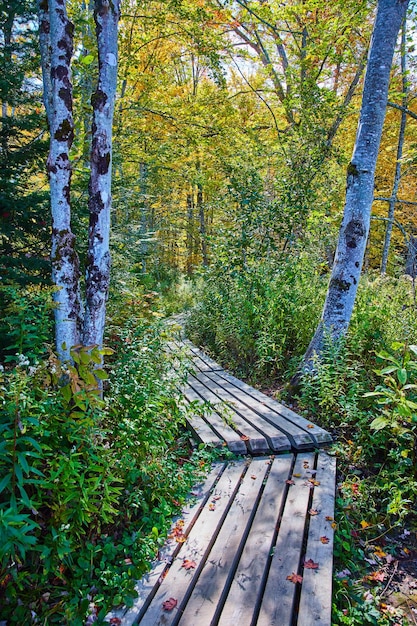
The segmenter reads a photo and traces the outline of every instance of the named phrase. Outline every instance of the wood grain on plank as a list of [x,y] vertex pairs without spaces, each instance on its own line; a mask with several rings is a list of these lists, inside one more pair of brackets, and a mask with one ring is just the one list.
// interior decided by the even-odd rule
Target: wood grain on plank
[[202,412],[207,415],[207,422],[217,435],[218,435],[226,442],[228,449],[236,454],[245,454],[247,450],[245,442],[241,439],[240,435],[233,430],[223,419],[222,417],[211,408],[208,405],[204,406],[202,397],[194,391],[191,387],[188,387],[183,390],[184,397],[190,402],[194,402],[196,401],[202,404]]
[[312,474],[307,471],[314,467],[314,453],[298,453],[292,477],[294,484],[289,486],[282,517],[264,591],[257,621],[257,626],[291,626],[292,622],[296,588],[296,584],[286,578],[293,573],[298,572],[304,536],[305,523],[309,502],[311,485],[308,481]]
[[[130,626],[135,623],[141,613],[146,610],[147,602],[150,597],[159,584],[160,579],[167,566],[175,556],[181,548],[181,544],[177,543],[174,538],[168,538],[163,547],[159,550],[158,559],[154,561],[152,569],[137,582],[135,589],[138,595],[135,599],[132,607],[128,609],[126,607],[112,610],[106,617],[107,622],[113,617],[122,619],[123,626]],[[215,463],[206,478],[200,483],[194,486],[191,497],[188,504],[184,506],[180,516],[175,518],[168,536],[171,534],[180,518],[184,523],[183,530],[184,536],[187,536],[206,502],[213,490],[215,484],[225,467],[224,463]]]
[[269,563],[272,543],[287,489],[286,481],[289,477],[294,458],[293,454],[285,454],[270,461],[271,467],[261,499],[241,556],[231,587],[219,618],[218,626],[229,626],[235,624],[242,626],[251,626],[254,610],[259,600],[266,569]]
[[[181,613],[191,592],[226,516],[230,505],[239,486],[247,467],[247,461],[239,461],[228,465],[222,474],[214,490],[191,529],[186,542],[181,545],[181,550],[173,562],[150,604],[140,621],[141,626],[169,626],[177,623]],[[178,602],[178,606],[172,611],[165,611],[162,604],[173,596]],[[187,569],[183,567],[184,559],[196,562],[196,569]]]
[[225,520],[202,570],[181,618],[181,623],[188,624],[210,624],[215,616],[219,602],[230,585],[232,580],[247,531],[254,514],[264,478],[269,468],[269,461],[264,458],[253,459],[238,490]]
[[237,387],[264,403],[264,404],[304,430],[310,435],[313,436],[318,444],[324,444],[333,442],[330,433],[311,422],[280,403],[236,378],[227,372],[224,371],[217,374]]
[[[230,416],[230,423],[234,430],[238,432],[240,436],[248,438],[246,442],[249,450],[254,453],[266,453],[270,451],[268,442],[265,437],[256,429],[231,408],[227,412]],[[220,411],[225,409],[224,402],[210,389],[204,385],[195,377],[190,375],[188,379],[189,386],[203,398],[208,401],[215,407],[220,407]]]
[[318,455],[316,480],[320,482],[319,486],[315,487],[313,495],[312,508],[317,514],[310,517],[307,546],[305,556],[306,561],[310,559],[319,564],[317,569],[304,569],[297,626],[309,626],[313,624],[319,626],[327,626],[331,625],[332,593],[333,546],[334,531],[332,527],[334,512],[336,472],[336,458],[322,452]]
[[[209,376],[204,373],[201,373],[196,376],[197,380],[216,394],[220,400],[224,401],[242,418],[267,438],[271,451],[277,452],[291,449],[291,444],[287,436],[273,425],[267,421],[249,406],[241,401],[237,395],[232,395],[224,385],[224,380],[214,374]],[[310,439],[310,448],[311,446],[311,437]]]

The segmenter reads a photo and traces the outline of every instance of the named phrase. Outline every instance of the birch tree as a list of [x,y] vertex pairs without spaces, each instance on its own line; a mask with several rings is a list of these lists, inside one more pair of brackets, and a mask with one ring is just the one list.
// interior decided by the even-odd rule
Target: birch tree
[[370,47],[368,62],[365,78],[360,115],[352,158],[347,170],[347,182],[344,212],[332,271],[321,319],[304,357],[301,370],[313,369],[315,356],[321,355],[327,337],[335,343],[346,333],[350,322],[360,277],[369,229],[374,187],[374,178],[388,96],[390,73],[394,51],[399,31],[406,14],[409,0],[379,0]]
[[51,194],[52,226],[52,279],[57,288],[55,295],[57,306],[55,312],[56,349],[61,360],[70,360],[70,348],[76,344],[102,346],[105,317],[105,305],[109,286],[110,264],[109,241],[111,196],[112,125],[117,74],[117,27],[120,14],[120,0],[95,0],[94,5],[99,68],[97,88],[92,98],[93,114],[89,193],[89,209],[90,215],[86,281],[86,304],[83,308],[80,295],[80,275],[79,262],[75,247],[75,238],[71,230],[71,173],[70,150],[74,136],[71,66],[74,27],[67,17],[66,0],[39,0],[40,41],[44,90],[44,99],[50,130],[50,150],[47,165]]

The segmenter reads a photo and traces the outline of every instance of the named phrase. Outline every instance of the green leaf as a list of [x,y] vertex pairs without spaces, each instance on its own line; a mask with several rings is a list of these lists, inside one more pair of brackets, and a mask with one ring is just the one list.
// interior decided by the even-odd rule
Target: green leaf
[[377,431],[381,430],[390,424],[390,422],[385,418],[381,416],[376,418],[370,423],[370,428]]
[[108,375],[106,371],[102,369],[97,369],[95,370],[94,371],[94,375],[100,380],[106,380],[108,379]]
[[60,389],[62,395],[64,399],[67,403],[70,401],[72,392],[71,389],[70,384],[68,384],[66,385]]
[[90,54],[88,54],[86,55],[81,57],[81,62],[82,64],[87,66],[91,64],[94,60],[94,55]]
[[0,480],[0,493],[5,489],[11,480],[11,474],[9,474],[5,476]]
[[397,371],[397,377],[400,384],[403,385],[407,382],[407,373],[406,369],[402,368]]

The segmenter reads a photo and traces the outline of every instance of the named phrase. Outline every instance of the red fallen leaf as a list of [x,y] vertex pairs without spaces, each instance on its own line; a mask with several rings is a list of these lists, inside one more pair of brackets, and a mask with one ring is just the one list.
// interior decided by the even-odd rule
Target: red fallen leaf
[[309,424],[308,423],[307,428],[312,429],[316,426],[313,424]]
[[251,475],[251,479],[254,480],[256,480],[257,476],[255,475]]
[[249,437],[245,435],[241,435],[241,440],[246,441],[250,440],[249,439]]
[[308,512],[310,516],[314,516],[318,515],[318,510],[314,509],[310,509]]
[[114,617],[110,619],[110,624],[117,626],[118,626],[122,623],[121,619],[117,617]]
[[310,560],[304,562],[304,568],[307,569],[318,569],[319,567],[319,563],[315,563],[312,559],[308,559]]
[[287,481],[286,479],[286,484],[290,485],[294,485],[296,483],[292,480],[288,479]]
[[178,603],[177,599],[171,597],[170,599],[164,602],[162,606],[164,611],[171,611],[176,607]]
[[326,544],[328,544],[330,540],[329,539],[328,537],[324,536],[320,537],[320,539],[321,543]]
[[293,572],[292,574],[286,577],[286,579],[294,583],[294,584],[302,582],[303,578],[302,576]]
[[185,558],[181,566],[181,567],[187,570],[193,569],[196,567],[196,563],[197,562],[186,559]]

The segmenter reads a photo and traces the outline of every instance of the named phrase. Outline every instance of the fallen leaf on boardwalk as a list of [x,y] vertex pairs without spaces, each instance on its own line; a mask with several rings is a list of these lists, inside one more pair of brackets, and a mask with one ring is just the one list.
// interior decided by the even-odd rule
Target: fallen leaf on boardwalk
[[214,511],[216,509],[216,505],[213,503],[209,503],[208,509],[211,511]]
[[330,516],[326,516],[326,521],[334,521],[334,518]]
[[313,424],[309,424],[308,423],[307,428],[312,429],[316,426]]
[[288,479],[287,481],[286,479],[286,484],[293,485],[296,483],[292,480]]
[[309,467],[309,463],[308,461],[304,461],[303,464],[304,469],[308,469]]
[[318,486],[320,485],[320,481],[315,480],[317,479],[312,478],[310,480],[309,478],[309,482],[313,485],[311,486]]
[[331,525],[332,529],[336,530],[335,529],[337,528],[337,524],[334,520],[334,523],[333,521]]
[[291,575],[287,576],[287,578],[286,579],[294,583],[301,583],[303,579],[304,578],[300,575],[293,572]]
[[117,617],[114,617],[110,619],[110,624],[117,626],[118,626],[122,623],[121,619]]
[[320,537],[320,539],[321,543],[326,544],[328,544],[330,540],[329,539],[328,537],[324,536]]
[[251,475],[251,479],[256,480],[257,476],[255,475]]
[[318,569],[319,565],[320,564],[315,562],[311,559],[310,559],[304,562],[304,568],[307,569]]
[[246,441],[250,440],[249,439],[249,437],[245,435],[241,435],[241,440]]
[[212,501],[216,501],[220,499],[222,497],[219,495],[217,495],[213,497],[212,500]]
[[382,582],[384,581],[386,576],[385,572],[381,571],[374,571],[369,575],[365,577],[366,580],[373,581]]
[[196,567],[196,563],[197,562],[186,559],[185,558],[181,566],[181,567],[187,570],[193,569]]
[[318,510],[314,509],[310,509],[308,512],[310,516],[314,516],[318,515]]
[[[377,546],[374,551],[374,555],[379,558],[382,558],[387,556],[387,554],[378,546]],[[403,549],[404,551],[407,549]]]
[[171,611],[177,606],[178,602],[175,598],[170,598],[170,599],[164,602],[162,606],[165,611]]
[[299,473],[295,473],[294,472],[293,477],[300,478],[301,476],[301,474]]

